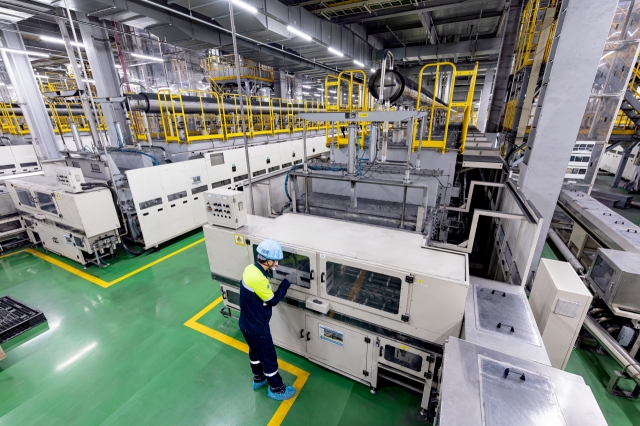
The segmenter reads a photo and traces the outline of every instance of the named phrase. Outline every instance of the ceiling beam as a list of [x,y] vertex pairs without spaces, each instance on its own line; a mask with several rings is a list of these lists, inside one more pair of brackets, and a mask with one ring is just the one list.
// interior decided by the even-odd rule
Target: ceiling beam
[[[468,40],[450,43],[433,45],[425,45],[402,47],[392,48],[390,50],[394,56],[395,61],[399,62],[403,60],[438,60],[444,57],[448,57],[456,55],[462,56],[474,54],[475,55],[489,55],[499,53],[501,46],[502,38],[490,38],[486,39],[479,39],[476,46],[476,40]],[[379,50],[375,52],[376,60],[382,60],[385,51]]]
[[437,19],[432,23],[436,26],[451,24],[461,23],[469,21],[475,21],[481,19],[485,19],[494,18],[502,16],[503,12],[502,10],[498,11],[486,11],[482,12],[482,16],[480,18],[480,13],[466,15],[464,16],[454,17],[443,19]]
[[[416,5],[393,7],[381,10],[377,10],[372,13],[359,13],[338,18],[331,21],[343,24],[358,22],[368,22],[402,16],[412,15],[424,12],[429,12],[453,8],[459,5],[467,6],[475,3],[480,4],[487,0],[432,0],[420,2]],[[317,9],[320,11],[326,11],[326,9]]]

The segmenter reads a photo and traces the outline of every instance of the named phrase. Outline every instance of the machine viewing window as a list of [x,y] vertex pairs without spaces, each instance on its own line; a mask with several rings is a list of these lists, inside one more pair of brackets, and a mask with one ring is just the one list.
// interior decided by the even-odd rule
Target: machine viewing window
[[[279,265],[273,274],[272,277],[280,281],[287,279],[294,285],[309,289],[311,281],[311,266],[309,257],[299,254],[293,253],[283,250],[283,259],[279,261]],[[257,245],[253,244],[254,259],[257,259]]]
[[30,207],[35,208],[35,205],[33,199],[32,199],[30,191],[28,190],[16,187],[16,193],[18,197],[20,202],[22,205]]
[[391,345],[385,345],[384,354],[385,361],[386,360],[406,368],[416,371],[421,371],[423,358],[418,355],[396,347]]
[[600,256],[598,256],[595,261],[590,276],[591,278],[602,291],[605,294],[612,279],[614,273],[614,269]]
[[394,314],[398,314],[400,301],[402,283],[400,278],[332,262],[326,262],[326,288],[329,295]]
[[41,192],[36,192],[36,194],[41,210],[57,215],[58,213],[57,209],[52,196],[49,194]]

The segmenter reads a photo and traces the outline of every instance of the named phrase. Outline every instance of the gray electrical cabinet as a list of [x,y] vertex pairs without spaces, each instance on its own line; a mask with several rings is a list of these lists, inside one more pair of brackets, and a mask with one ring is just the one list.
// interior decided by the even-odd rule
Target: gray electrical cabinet
[[636,319],[640,318],[640,254],[637,253],[598,248],[595,259],[587,275],[587,279],[595,291],[612,310],[615,314]]

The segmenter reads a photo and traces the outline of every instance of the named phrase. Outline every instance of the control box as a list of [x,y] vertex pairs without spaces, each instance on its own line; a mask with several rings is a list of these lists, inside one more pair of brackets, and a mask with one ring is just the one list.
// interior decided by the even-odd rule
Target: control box
[[75,193],[81,192],[83,190],[81,186],[82,183],[86,183],[81,169],[73,167],[63,167],[55,169],[56,180],[60,183],[65,191]]
[[216,188],[205,192],[205,200],[207,215],[207,220],[209,224],[235,229],[242,227],[247,223],[247,216],[245,195],[243,191],[232,190],[224,188]]

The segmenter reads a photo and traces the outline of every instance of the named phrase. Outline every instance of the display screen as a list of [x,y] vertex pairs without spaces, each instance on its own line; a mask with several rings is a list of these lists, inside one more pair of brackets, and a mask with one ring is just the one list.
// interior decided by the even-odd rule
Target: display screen
[[597,256],[592,269],[590,276],[593,281],[600,289],[604,293],[606,293],[608,287],[613,277],[614,273],[614,269],[606,262],[602,256]]
[[402,287],[402,283],[399,278],[354,267],[331,262],[326,262],[326,290],[329,295],[394,314],[398,314]]
[[385,345],[384,352],[384,356],[385,360],[386,360],[412,370],[419,372],[422,368],[422,364],[423,358],[416,354],[409,352],[408,351],[391,345]]

